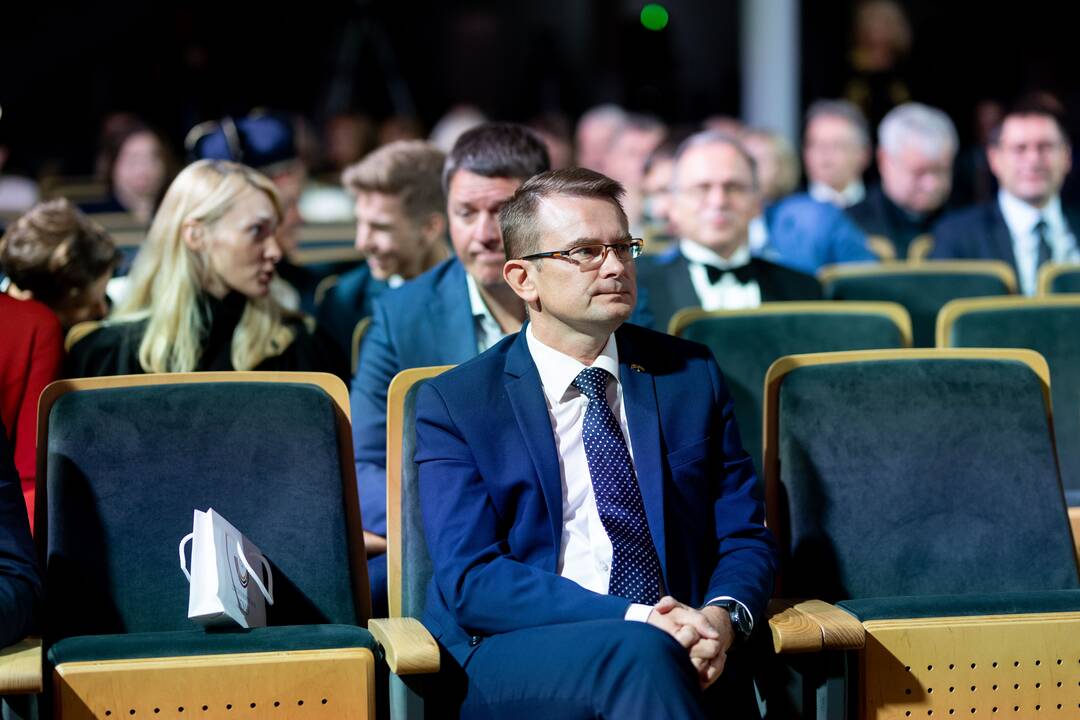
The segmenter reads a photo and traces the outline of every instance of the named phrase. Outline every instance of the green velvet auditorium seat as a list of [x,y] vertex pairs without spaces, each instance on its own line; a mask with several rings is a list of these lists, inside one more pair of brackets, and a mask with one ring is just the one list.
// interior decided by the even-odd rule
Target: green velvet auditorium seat
[[939,314],[937,330],[937,347],[1027,348],[1039,352],[1047,361],[1050,368],[1056,443],[1062,479],[1069,506],[1080,506],[1080,295],[1063,295],[1038,298],[994,298],[959,300],[948,303]]
[[1060,263],[1050,262],[1043,265],[1039,268],[1037,287],[1037,294],[1041,296],[1055,294],[1080,293],[1080,263]]
[[765,457],[769,524],[777,535],[782,557],[778,593],[783,597],[811,597],[833,602],[848,615],[820,625],[823,634],[856,620],[865,630],[864,646],[829,667],[817,709],[823,717],[894,718],[1080,718],[1080,585],[1054,453],[1047,363],[1031,350],[980,350],[873,351],[793,356],[778,361],[767,377]]
[[415,447],[415,411],[416,393],[421,383],[446,371],[453,366],[439,366],[404,370],[394,377],[388,389],[387,406],[387,519],[389,620],[372,620],[372,632],[381,637],[383,624],[410,624],[415,632],[415,642],[404,651],[386,659],[391,672],[390,685],[390,714],[393,720],[452,717],[451,703],[438,697],[438,680],[427,674],[436,672],[440,665],[439,649],[434,639],[419,623],[426,601],[427,587],[433,571],[425,540],[420,507],[417,466],[412,460]]
[[[40,411],[37,534],[46,580],[46,682],[53,681],[58,717],[265,717],[277,712],[286,717],[359,718],[373,716],[375,705],[375,641],[365,626],[370,601],[352,456],[347,390],[338,378],[317,373],[197,373],[69,380],[51,384],[43,394]],[[177,544],[191,530],[193,509],[214,508],[259,546],[273,566],[275,599],[266,628],[206,632],[187,618],[188,583],[179,566]]]
[[911,323],[906,310],[895,303],[813,301],[766,303],[755,309],[709,311],[689,309],[678,312],[671,321],[672,334],[705,344],[712,350],[734,399],[744,446],[752,457],[761,479],[761,439],[763,390],[766,371],[775,360],[786,355],[847,350],[902,348],[911,346]]
[[956,298],[1016,294],[1017,283],[1011,267],[1001,261],[973,260],[969,261],[926,261],[918,263],[851,264],[827,266],[817,273],[826,298],[834,300],[883,301],[898,302],[907,309],[912,319],[914,347],[933,347],[937,312],[947,302]]

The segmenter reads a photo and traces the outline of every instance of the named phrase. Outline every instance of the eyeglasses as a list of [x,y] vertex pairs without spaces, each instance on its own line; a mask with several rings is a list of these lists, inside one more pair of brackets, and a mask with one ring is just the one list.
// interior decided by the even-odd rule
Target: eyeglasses
[[613,251],[620,262],[625,262],[636,259],[641,255],[644,243],[642,239],[635,238],[628,241],[608,244],[600,243],[579,245],[565,250],[536,253],[518,258],[522,260],[536,260],[546,258],[553,258],[565,260],[574,264],[582,271],[589,271],[600,267],[604,262],[609,251]]

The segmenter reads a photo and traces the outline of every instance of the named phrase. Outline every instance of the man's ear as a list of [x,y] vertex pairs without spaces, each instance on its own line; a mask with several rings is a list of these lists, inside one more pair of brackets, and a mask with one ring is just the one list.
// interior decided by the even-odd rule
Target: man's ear
[[539,296],[534,279],[535,273],[539,272],[539,267],[527,260],[514,259],[508,261],[504,264],[503,273],[504,280],[519,297],[527,304],[533,304],[538,301]]
[[447,219],[445,215],[441,213],[430,213],[422,222],[419,227],[422,235],[429,246],[445,237],[447,229]]
[[198,252],[205,249],[205,229],[202,223],[196,220],[189,220],[184,222],[181,228],[181,233],[183,241],[188,248],[194,252]]

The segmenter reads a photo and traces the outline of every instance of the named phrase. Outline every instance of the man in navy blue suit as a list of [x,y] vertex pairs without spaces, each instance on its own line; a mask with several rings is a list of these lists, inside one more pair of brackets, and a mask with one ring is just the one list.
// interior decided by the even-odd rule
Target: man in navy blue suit
[[385,608],[386,588],[385,536],[386,524],[385,416],[388,385],[397,373],[407,368],[460,363],[473,357],[521,327],[526,312],[523,303],[502,280],[502,267],[505,257],[496,214],[526,178],[548,169],[550,160],[541,140],[524,127],[510,124],[484,124],[463,134],[447,156],[442,173],[454,256],[398,288],[386,292],[375,302],[371,325],[365,335],[350,395],[356,469],[375,614]]
[[462,717],[607,717],[700,718],[716,706],[741,719],[755,710],[743,662],[727,663],[727,653],[763,620],[776,562],[751,461],[742,448],[731,398],[708,348],[626,323],[635,306],[638,241],[629,236],[618,183],[592,171],[574,168],[545,173],[527,181],[499,213],[507,255],[502,277],[529,309],[528,326],[471,361],[421,386],[417,402],[417,450],[421,504],[434,574],[423,619],[467,679],[462,685]]
[[930,257],[936,259],[996,259],[1009,263],[1016,273],[1021,293],[1035,295],[1039,268],[1046,262],[1075,262],[1080,259],[1077,236],[1080,231],[1080,209],[1063,205],[1060,192],[1071,167],[1071,147],[1063,119],[1057,109],[1038,100],[1030,99],[1013,106],[992,133],[986,156],[1000,187],[996,200],[949,214],[933,229],[934,245]]

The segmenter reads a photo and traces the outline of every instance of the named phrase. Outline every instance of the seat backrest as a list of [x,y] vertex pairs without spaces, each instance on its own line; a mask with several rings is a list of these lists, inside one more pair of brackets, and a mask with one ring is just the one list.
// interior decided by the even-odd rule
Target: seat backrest
[[415,444],[415,412],[417,391],[423,382],[440,374],[453,366],[438,366],[404,370],[395,377],[388,388],[387,411],[387,496],[388,586],[388,601],[390,617],[420,617],[425,605],[427,589],[432,573],[432,566],[425,539],[420,506],[418,468],[413,459]]
[[840,265],[823,268],[819,273],[826,299],[838,300],[886,301],[899,303],[907,309],[912,319],[914,347],[933,347],[936,315],[944,304],[955,298],[1004,295],[1016,292],[1015,276],[1011,268],[1002,261],[928,261],[916,264],[898,263],[887,263],[875,265]]
[[1080,583],[1053,447],[1046,362],[1035,353],[1025,350],[900,350],[795,356],[781,359],[770,369],[767,385],[766,483],[769,523],[778,537],[782,555],[782,593],[789,597],[819,597],[828,600],[1076,588]]
[[1080,293],[1080,263],[1062,263],[1048,262],[1039,268],[1037,285],[1038,289],[1038,295],[1063,294],[1069,294]]
[[907,312],[895,303],[843,303],[831,301],[766,303],[756,309],[729,311],[683,310],[673,320],[674,334],[707,345],[713,352],[733,397],[744,447],[754,460],[760,479],[761,475],[762,412],[763,392],[766,371],[774,361],[786,355],[847,350],[911,347],[911,327]]
[[1071,504],[1080,504],[1080,484],[1080,296],[1060,296],[1040,298],[992,298],[959,300],[948,303],[939,314],[937,330],[938,347],[1028,348],[1042,354],[1050,368],[1056,442],[1063,484]]
[[43,393],[39,442],[40,492],[44,491],[38,517],[49,598],[46,626],[53,640],[73,635],[192,629],[187,613],[188,583],[178,566],[177,543],[192,529],[193,509],[214,508],[264,552],[274,571],[275,602],[269,614],[270,625],[365,622],[370,607],[344,384],[332,376],[314,373],[205,373],[60,381]]

